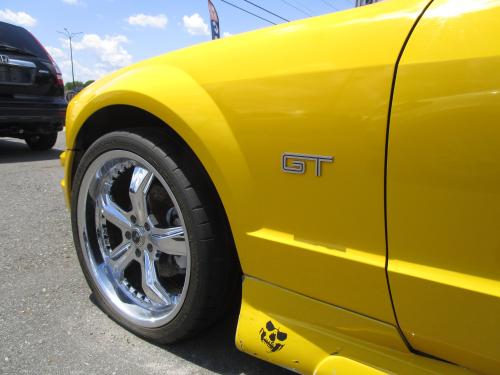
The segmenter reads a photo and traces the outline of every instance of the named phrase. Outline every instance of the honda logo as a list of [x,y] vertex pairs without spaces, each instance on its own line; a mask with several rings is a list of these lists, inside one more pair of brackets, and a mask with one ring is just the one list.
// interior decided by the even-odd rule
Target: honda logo
[[0,64],[9,64],[9,57],[5,55],[0,55]]

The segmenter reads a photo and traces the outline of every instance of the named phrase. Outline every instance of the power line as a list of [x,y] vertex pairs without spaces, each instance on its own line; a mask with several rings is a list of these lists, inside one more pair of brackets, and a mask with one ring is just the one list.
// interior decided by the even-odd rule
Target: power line
[[298,11],[306,15],[311,17],[313,15],[303,10],[286,0],[280,0],[283,2],[292,7]]
[[332,4],[331,4],[325,0],[319,0],[329,7],[335,10],[339,11],[339,8],[336,7]]
[[296,0],[291,0],[294,2],[299,5],[302,9],[306,10],[306,11],[314,14],[314,10],[310,9],[308,5],[306,6],[302,1]]
[[289,22],[291,21],[287,19],[282,17],[281,16],[266,9],[248,0],[242,0],[266,12],[270,14],[287,22]]
[[225,3],[238,9],[251,15],[274,25],[276,25],[276,23],[271,21],[256,14],[249,11],[234,4],[230,2],[225,0],[221,0],[221,2]]

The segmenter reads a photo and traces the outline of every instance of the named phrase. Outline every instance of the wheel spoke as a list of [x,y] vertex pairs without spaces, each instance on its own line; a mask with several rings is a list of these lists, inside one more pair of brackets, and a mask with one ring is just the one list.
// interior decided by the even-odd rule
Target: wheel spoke
[[152,229],[151,237],[151,241],[153,244],[160,252],[171,255],[183,256],[187,256],[187,245],[185,241],[184,235],[184,231],[183,227],[179,226],[180,227],[173,227],[165,229],[155,228]]
[[109,195],[103,193],[100,200],[99,207],[100,211],[104,218],[121,229],[123,231],[131,230],[132,224],[128,218],[127,213],[123,210],[115,203],[111,199]]
[[132,243],[128,241],[124,241],[114,249],[109,255],[109,263],[115,275],[121,279],[126,268],[134,258],[135,256],[133,249]]
[[147,213],[146,196],[154,176],[153,174],[146,169],[142,167],[136,166],[134,169],[131,180],[129,190],[129,194],[132,206],[132,211],[136,214],[137,218],[141,224],[145,223],[147,218]]
[[131,248],[132,244],[130,241],[124,241],[118,246],[110,252],[110,258],[114,261],[118,260],[119,259],[124,256],[127,251]]
[[142,288],[146,296],[152,301],[161,304],[171,304],[171,301],[169,295],[161,285],[157,277],[154,261],[154,257],[147,252],[144,252],[143,257],[143,261],[141,262],[142,284]]

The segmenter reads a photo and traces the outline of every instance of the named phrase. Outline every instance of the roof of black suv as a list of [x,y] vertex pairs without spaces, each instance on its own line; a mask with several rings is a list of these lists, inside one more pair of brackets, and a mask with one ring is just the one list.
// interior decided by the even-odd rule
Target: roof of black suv
[[22,27],[3,22],[0,22],[0,51],[2,51],[2,45],[10,46],[30,53],[38,57],[46,60],[50,60],[50,59],[45,50],[31,33]]

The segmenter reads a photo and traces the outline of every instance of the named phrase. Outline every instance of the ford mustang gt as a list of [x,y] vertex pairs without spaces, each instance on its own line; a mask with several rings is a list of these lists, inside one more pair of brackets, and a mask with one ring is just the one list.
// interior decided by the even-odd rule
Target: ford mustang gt
[[384,373],[429,374],[500,373],[500,0],[390,0],[381,3],[281,25],[180,50],[127,67],[96,82],[73,98],[67,112],[67,149],[61,157],[66,172],[62,185],[71,213],[75,245],[85,277],[100,307],[115,321],[136,334],[154,342],[170,343],[192,336],[214,323],[236,302],[241,306],[235,342],[239,350],[301,373],[370,374]]

